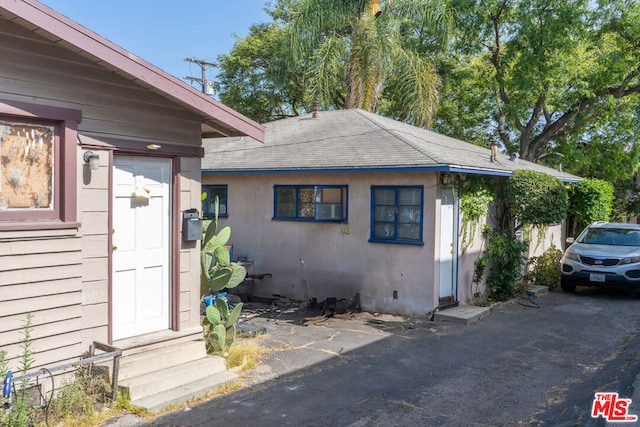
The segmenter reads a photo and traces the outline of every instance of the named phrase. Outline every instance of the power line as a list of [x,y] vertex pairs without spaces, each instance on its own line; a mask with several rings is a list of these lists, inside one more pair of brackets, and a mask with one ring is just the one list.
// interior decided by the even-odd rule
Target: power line
[[215,67],[219,67],[219,64],[212,63],[194,58],[185,58],[185,61],[189,62],[194,63],[200,66],[201,70],[201,77],[199,78],[186,76],[184,79],[192,82],[196,82],[200,83],[203,93],[212,96],[215,94],[215,82],[207,79],[206,75],[206,71],[210,68]]

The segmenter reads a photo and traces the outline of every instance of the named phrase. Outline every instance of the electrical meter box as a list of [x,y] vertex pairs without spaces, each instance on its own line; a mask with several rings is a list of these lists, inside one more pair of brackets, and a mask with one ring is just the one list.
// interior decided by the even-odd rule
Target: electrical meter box
[[183,212],[182,232],[183,240],[186,241],[194,241],[202,239],[203,229],[202,220],[199,216],[199,213],[197,209],[190,209]]

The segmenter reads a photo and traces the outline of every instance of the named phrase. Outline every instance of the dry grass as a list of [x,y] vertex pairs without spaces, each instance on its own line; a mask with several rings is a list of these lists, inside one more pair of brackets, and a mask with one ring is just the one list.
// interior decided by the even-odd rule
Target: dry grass
[[269,351],[268,349],[260,345],[255,338],[238,338],[229,349],[229,354],[226,358],[227,368],[237,373],[240,372],[244,372],[253,368],[259,363],[261,356]]

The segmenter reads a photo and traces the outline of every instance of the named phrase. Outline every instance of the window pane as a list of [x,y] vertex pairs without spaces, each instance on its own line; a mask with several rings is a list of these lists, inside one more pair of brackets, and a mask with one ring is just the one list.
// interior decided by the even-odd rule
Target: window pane
[[0,208],[7,209],[53,209],[54,168],[54,127],[50,126],[13,123],[0,120]]
[[398,224],[398,238],[402,239],[415,240],[419,240],[420,236],[420,228],[419,224]]
[[394,227],[393,223],[375,223],[374,228],[374,237],[384,239],[391,239],[395,238],[395,234]]
[[315,189],[311,187],[300,187],[298,195],[298,199],[299,205],[298,216],[303,217],[310,218],[314,218],[314,202],[316,194]]
[[276,216],[289,217],[296,217],[296,188],[278,188],[276,191]]
[[374,192],[374,205],[395,205],[395,189],[375,189]]
[[341,203],[341,194],[342,192],[340,188],[323,188],[319,191],[321,191],[321,199],[315,201],[319,202],[330,203]]
[[419,223],[421,220],[421,215],[420,211],[421,211],[420,207],[416,206],[406,207],[408,206],[402,206],[399,208],[398,223]]
[[396,208],[393,206],[376,206],[374,213],[374,219],[376,222],[381,221],[388,221],[392,222],[395,221],[395,212]]
[[341,204],[337,203],[324,203],[320,204],[316,204],[316,219],[342,219],[342,211]]
[[421,193],[419,189],[400,189],[398,192],[398,205],[420,205],[421,201]]
[[219,200],[219,215],[227,215],[227,187],[211,187],[209,192],[210,208],[210,212],[214,212],[214,206],[216,195]]

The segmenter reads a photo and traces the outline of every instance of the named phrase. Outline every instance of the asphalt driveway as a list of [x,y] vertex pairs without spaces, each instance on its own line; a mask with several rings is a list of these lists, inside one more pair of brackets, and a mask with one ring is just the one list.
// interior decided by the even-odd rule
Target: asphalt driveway
[[[555,290],[538,298],[539,308],[526,307],[516,303],[503,304],[479,322],[467,325],[423,319],[409,319],[363,314],[351,319],[324,319],[319,312],[281,309],[262,312],[250,322],[267,327],[267,335],[260,340],[273,349],[259,367],[245,375],[246,388],[155,419],[153,426],[210,426],[227,424],[245,426],[536,426],[606,425],[602,418],[592,419],[590,413],[595,391],[618,391],[621,397],[634,398],[634,382],[640,367],[640,309],[640,301],[621,294],[580,287],[574,295]],[[634,400],[631,413],[640,414],[640,408]]]

